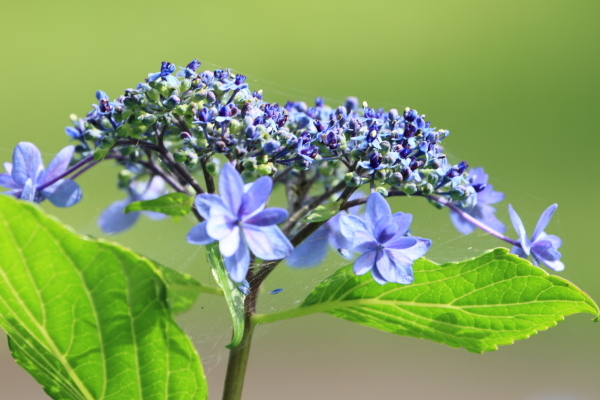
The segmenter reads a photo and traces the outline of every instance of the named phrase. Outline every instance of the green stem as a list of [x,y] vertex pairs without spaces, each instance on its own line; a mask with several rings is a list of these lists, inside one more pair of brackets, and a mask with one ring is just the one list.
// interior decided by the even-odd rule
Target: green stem
[[242,341],[238,346],[230,351],[222,400],[239,400],[242,398],[242,394],[246,370],[249,358],[252,337],[253,335],[255,324],[249,316],[247,316]]

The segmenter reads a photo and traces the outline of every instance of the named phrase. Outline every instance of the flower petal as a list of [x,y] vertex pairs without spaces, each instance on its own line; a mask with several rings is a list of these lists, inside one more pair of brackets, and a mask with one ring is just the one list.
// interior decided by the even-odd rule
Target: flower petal
[[294,248],[293,252],[285,260],[288,265],[293,268],[299,268],[312,267],[318,265],[326,258],[328,249],[328,241],[331,230],[327,225],[323,225],[306,239],[298,246]]
[[82,197],[82,191],[76,182],[68,179],[57,182],[59,186],[53,187],[51,191],[42,191],[45,197],[49,199],[52,204],[58,207],[69,207],[74,205],[80,201]]
[[539,261],[549,268],[555,271],[561,271],[565,269],[564,263],[562,261],[558,260],[553,261],[545,260],[540,259]]
[[413,237],[400,236],[396,236],[384,244],[385,248],[401,250],[399,249],[406,249],[415,246],[417,243],[419,238]]
[[247,246],[243,245],[239,245],[237,250],[232,256],[228,257],[224,257],[224,261],[225,267],[231,279],[235,282],[241,283],[246,277],[248,270],[250,262],[250,257],[249,252]]
[[11,189],[21,189],[22,185],[17,184],[13,179],[11,175],[6,173],[0,173],[0,186],[2,186]]
[[544,240],[545,241],[549,241],[556,250],[562,246],[562,240],[557,236],[553,235],[549,235],[544,232],[542,232],[539,236],[538,234],[537,242]]
[[374,234],[377,222],[379,222],[382,218],[391,216],[391,210],[389,205],[383,196],[379,192],[375,192],[370,194],[367,200],[366,206],[365,219],[366,225],[369,231]]
[[552,243],[549,241],[538,241],[533,244],[531,248],[532,255],[533,255],[543,262],[548,261],[555,261],[561,259],[561,254],[559,251],[552,247]]
[[27,179],[24,186],[20,196],[21,201],[22,200],[31,201],[35,201],[36,194],[35,187],[32,179]]
[[139,200],[143,201],[152,200],[157,198],[164,194],[165,194],[165,182],[162,178],[158,176],[154,176],[150,182],[145,189],[145,190],[140,196]]
[[237,251],[239,246],[244,246],[246,245],[242,242],[240,229],[238,226],[234,226],[230,233],[225,237],[219,241],[219,249],[221,253],[224,257],[229,257],[233,255]]
[[413,219],[412,214],[402,213],[403,212],[398,212],[392,215],[392,222],[398,226],[398,230],[396,234],[403,236],[407,233],[409,229]]
[[398,226],[395,224],[390,222],[389,218],[385,218],[378,222],[376,229],[376,237],[378,243],[383,243],[394,237],[394,236],[398,230]]
[[395,280],[389,282],[392,282],[402,284],[411,284],[414,280],[414,276],[412,267],[413,263],[413,260],[406,256],[406,252],[404,250],[400,250],[386,249],[385,251],[391,262],[392,262],[395,269]]
[[44,169],[40,152],[34,144],[26,142],[20,142],[14,150],[12,161],[12,170],[11,174],[14,181],[20,185],[25,186],[27,179],[31,178],[34,183],[37,183],[37,175]]
[[208,234],[212,237],[217,240],[221,240],[228,236],[235,227],[237,222],[226,208],[219,206],[215,205],[210,208],[210,214],[208,219],[207,230]]
[[204,219],[208,219],[210,215],[210,209],[213,205],[217,205],[223,208],[225,207],[221,199],[218,195],[214,194],[208,194],[200,194],[196,196],[194,202],[197,209],[200,214]]
[[240,215],[247,216],[251,215],[256,212],[261,210],[265,205],[271,193],[273,184],[271,178],[267,176],[263,176],[255,181],[249,189],[244,193],[240,211]]
[[280,229],[276,225],[266,226],[244,225],[242,227],[244,238],[250,249],[256,256],[264,260],[275,260],[282,259],[290,255],[293,251],[293,246]]
[[377,250],[373,250],[364,253],[358,257],[354,264],[353,268],[353,272],[357,275],[362,275],[370,271],[375,265],[376,258],[377,254]]
[[244,193],[243,189],[244,185],[241,176],[237,171],[230,163],[226,163],[222,168],[219,180],[219,189],[221,194],[221,198],[226,208],[228,208],[235,216],[239,216],[240,208],[242,204],[242,197]]
[[388,283],[379,272],[376,267],[371,269],[371,274],[374,281],[379,284],[382,285]]
[[139,218],[140,212],[133,212],[124,214],[125,207],[131,202],[130,199],[125,199],[114,202],[105,209],[101,214],[98,220],[98,225],[103,232],[107,234],[112,234],[121,232],[131,227],[137,220]]
[[530,246],[523,223],[518,215],[510,203],[508,206],[510,218],[512,223],[515,230],[519,236],[519,239],[522,246],[522,250],[523,250],[525,254],[529,255],[530,251]]
[[72,158],[75,148],[74,146],[68,146],[64,148],[52,159],[44,173],[42,178],[39,184],[45,183],[56,178],[66,171]]
[[519,257],[526,259],[528,258],[528,254],[526,254],[520,246],[513,246],[510,251],[510,253],[511,253],[518,256]]
[[191,244],[198,245],[206,245],[214,242],[216,240],[209,236],[206,229],[207,221],[203,221],[192,228],[188,233],[186,237],[187,242]]
[[538,239],[538,236],[542,233],[549,223],[554,213],[558,206],[557,204],[553,204],[546,209],[542,214],[539,219],[532,236],[531,241],[534,242]]
[[[365,221],[356,216],[350,216],[346,214],[340,214],[340,230],[343,236],[352,243],[352,248],[362,252],[367,251],[362,247],[367,246],[371,246],[372,243],[376,243],[375,239],[368,230]],[[361,247],[361,250],[356,249]]]
[[249,218],[243,221],[245,224],[249,224],[259,226],[265,226],[274,225],[278,224],[282,222],[288,217],[288,213],[285,209],[281,208],[267,208],[255,214]]

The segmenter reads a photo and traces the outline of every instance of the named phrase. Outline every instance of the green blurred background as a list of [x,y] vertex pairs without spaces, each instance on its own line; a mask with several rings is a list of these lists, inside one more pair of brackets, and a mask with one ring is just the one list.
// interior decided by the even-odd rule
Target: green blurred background
[[[252,89],[264,89],[267,101],[303,100],[309,102],[322,95],[334,106],[351,94],[375,107],[415,108],[440,128],[451,129],[452,135],[444,143],[453,161],[467,160],[472,166],[485,166],[496,189],[507,193],[507,200],[499,206],[499,218],[508,223],[506,204],[513,203],[530,231],[543,209],[556,201],[560,207],[548,231],[564,238],[563,259],[568,269],[561,274],[600,301],[600,269],[597,264],[600,215],[597,172],[600,47],[599,1],[383,1],[185,1],[3,1],[0,7],[1,78],[0,117],[0,159],[9,162],[13,147],[20,141],[33,141],[42,149],[46,162],[69,141],[63,130],[71,113],[86,114],[99,88],[114,98],[159,68],[161,60],[184,65],[196,56],[209,69],[229,67],[248,76]],[[391,335],[319,314],[260,328],[252,350],[244,399],[528,399],[598,399],[600,324],[592,324],[589,315],[576,315],[547,332],[492,353],[477,355],[425,341]],[[192,220],[155,222],[144,220],[130,231],[112,239],[205,281],[211,281],[201,250],[183,241]],[[220,398],[227,354],[224,347],[229,337],[229,318],[221,299],[202,296],[193,310],[178,319],[201,353],[213,398]],[[438,211],[417,198],[394,200],[393,208],[415,214],[414,233],[435,240],[429,257],[439,262],[459,260],[503,244],[478,232],[462,238],[450,224],[446,210]],[[123,195],[115,189],[116,170],[107,163],[79,178],[86,198],[76,207],[63,211],[45,203],[44,208],[84,234],[101,236],[95,221],[102,208]],[[320,280],[342,265],[334,254],[326,267],[300,272],[281,267],[267,283],[267,288],[283,287],[285,291],[260,303],[263,311],[294,306]],[[0,351],[0,399],[47,399],[40,387],[13,362],[2,337]]]

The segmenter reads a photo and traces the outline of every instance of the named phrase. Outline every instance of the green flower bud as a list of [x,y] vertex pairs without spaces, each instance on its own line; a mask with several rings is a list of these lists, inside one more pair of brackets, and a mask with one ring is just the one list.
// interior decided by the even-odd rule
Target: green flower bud
[[188,107],[189,106],[185,104],[181,104],[176,107],[175,108],[173,111],[174,114],[182,116],[186,114]]
[[387,181],[390,185],[395,186],[399,185],[403,180],[403,177],[401,173],[399,172],[394,172],[388,179],[388,181]]
[[[192,97],[192,101],[195,102],[200,102],[205,99],[206,99],[207,93],[205,90],[202,90],[195,92]],[[203,105],[198,104],[198,105],[200,109]]]
[[148,91],[147,90],[146,95],[150,101],[151,100],[153,102],[158,102],[160,99],[160,95],[159,91],[155,89],[152,89]]
[[382,196],[387,197],[388,195],[388,190],[384,187],[380,186],[375,188],[375,191],[381,194]]
[[389,142],[387,141],[383,141],[380,143],[381,149],[380,153],[382,154],[386,154],[390,150],[391,146]]
[[152,114],[145,114],[142,121],[142,124],[146,126],[152,126],[157,120],[156,116]]
[[452,189],[449,193],[451,197],[455,200],[462,200],[466,198],[467,196],[467,191],[465,187],[461,186],[457,186],[456,188]]
[[408,183],[402,187],[402,190],[405,194],[410,195],[411,195],[417,192],[417,187],[416,185],[412,183]]
[[389,169],[383,169],[376,171],[374,175],[375,179],[381,181],[385,181],[389,175]]
[[426,196],[428,196],[432,194],[434,190],[434,186],[430,183],[427,183],[421,187],[421,193]]
[[131,171],[127,170],[121,170],[118,175],[118,186],[123,189],[128,188],[132,180],[135,176],[135,173]]
[[191,85],[191,81],[189,79],[185,79],[180,82],[179,89],[180,93],[182,93],[190,89]]
[[215,176],[217,173],[217,167],[215,163],[213,162],[208,162],[205,166],[206,171],[212,176]]
[[103,137],[103,132],[96,129],[90,128],[92,129],[87,129],[84,133],[84,138],[89,141],[94,141],[99,139]]
[[[193,150],[189,149],[186,152],[187,160],[185,161],[185,165],[189,167],[196,165],[198,162],[198,156]],[[216,170],[216,165],[215,168]]]
[[239,133],[241,130],[241,123],[236,119],[232,119],[229,124],[229,129],[230,133],[234,135]]
[[271,174],[272,170],[271,165],[273,164],[269,163],[266,163],[268,164],[262,164],[258,165],[256,169],[260,176],[267,176]]
[[175,152],[173,156],[176,163],[182,163],[186,161],[187,160],[187,156],[185,150],[181,149]]
[[256,158],[248,158],[250,159],[246,159],[243,164],[244,168],[244,170],[249,171],[255,171],[257,166]]
[[256,157],[256,161],[260,164],[266,164],[268,161],[269,160],[268,155],[263,155]]
[[439,181],[439,177],[436,173],[432,172],[430,173],[429,173],[426,180],[427,180],[427,182],[434,186],[437,185],[438,181]]

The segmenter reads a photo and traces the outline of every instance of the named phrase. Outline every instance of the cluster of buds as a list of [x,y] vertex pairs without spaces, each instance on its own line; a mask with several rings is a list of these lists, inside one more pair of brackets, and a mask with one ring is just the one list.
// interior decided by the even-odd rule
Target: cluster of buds
[[[475,203],[478,189],[472,185],[464,162],[453,166],[448,162],[441,145],[442,140],[449,135],[449,131],[432,128],[425,116],[408,107],[403,111],[369,108],[366,102],[360,107],[357,98],[348,98],[344,105],[334,108],[327,106],[319,97],[311,108],[305,102],[289,102],[283,106],[264,101],[261,91],[251,91],[245,82],[246,76],[232,73],[229,69],[199,72],[200,62],[194,60],[178,72],[173,64],[163,61],[160,71],[149,75],[146,80],[113,101],[103,92],[97,92],[98,103],[84,119],[72,118],[75,126],[67,128],[68,135],[82,143],[76,148],[82,157],[95,153],[101,155],[121,141],[130,144],[137,140],[155,143],[159,138],[177,162],[182,163],[192,172],[202,160],[208,172],[216,172],[212,156],[220,154],[240,166],[246,181],[254,180],[261,176],[273,176],[283,168],[295,171],[313,171],[327,187],[344,179],[348,186],[357,187],[367,184],[385,196],[389,190],[399,190],[409,195],[440,195],[465,208]],[[126,166],[141,156],[143,151],[132,146],[119,161]],[[287,179],[295,179],[293,173],[287,175]]]

